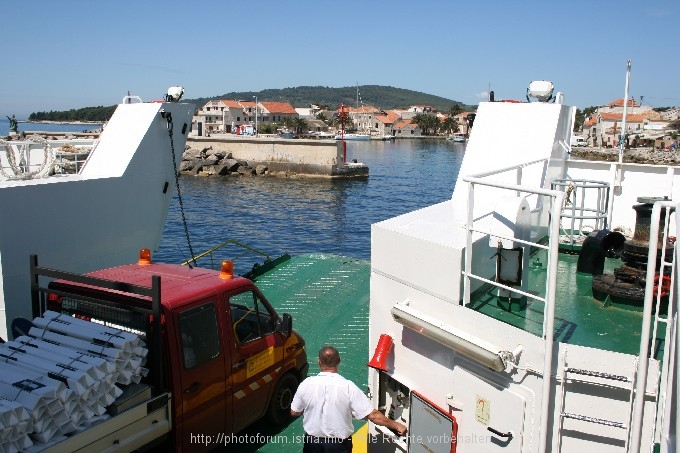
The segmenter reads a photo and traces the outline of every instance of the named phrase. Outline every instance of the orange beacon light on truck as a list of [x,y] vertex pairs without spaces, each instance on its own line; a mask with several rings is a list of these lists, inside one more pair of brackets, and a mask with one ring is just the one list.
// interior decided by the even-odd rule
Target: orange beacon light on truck
[[146,248],[142,248],[141,250],[140,248],[138,263],[140,265],[147,265],[151,264],[151,254],[150,249]]
[[221,268],[220,275],[219,275],[221,279],[233,279],[234,275],[234,265],[232,261],[228,260],[223,260],[222,263]]

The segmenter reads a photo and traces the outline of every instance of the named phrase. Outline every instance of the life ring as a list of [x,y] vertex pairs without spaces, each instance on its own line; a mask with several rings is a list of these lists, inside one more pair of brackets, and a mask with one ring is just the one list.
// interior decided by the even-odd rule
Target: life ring
[[653,290],[655,295],[659,294],[659,280],[661,279],[662,283],[660,289],[660,297],[665,297],[670,293],[671,283],[671,278],[667,276],[656,275],[654,278],[654,286]]

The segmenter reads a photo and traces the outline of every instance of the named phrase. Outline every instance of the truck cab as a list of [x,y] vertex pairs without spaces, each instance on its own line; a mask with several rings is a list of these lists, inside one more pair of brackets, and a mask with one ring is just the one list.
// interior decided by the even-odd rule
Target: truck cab
[[[84,281],[74,277],[60,278],[49,283],[46,301],[41,305],[47,309],[138,332],[149,345],[149,373],[146,379],[158,392],[162,389],[170,393],[172,404],[172,430],[170,440],[174,449],[192,451],[215,448],[228,436],[241,430],[262,417],[275,424],[282,424],[289,420],[289,407],[299,382],[307,376],[308,366],[304,339],[293,329],[290,315],[279,316],[259,289],[249,279],[233,276],[233,264],[225,262],[221,271],[169,264],[156,264],[141,258],[138,263],[100,270],[85,275]],[[135,293],[138,287],[155,289],[158,296]],[[40,311],[41,303],[34,298],[34,311]],[[158,299],[156,311],[153,299]]]

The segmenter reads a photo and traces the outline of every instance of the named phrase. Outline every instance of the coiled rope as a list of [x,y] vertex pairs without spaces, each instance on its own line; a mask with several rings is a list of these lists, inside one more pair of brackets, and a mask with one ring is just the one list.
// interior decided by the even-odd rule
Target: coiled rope
[[[51,146],[43,137],[33,136],[26,141],[30,142],[42,144],[43,150],[43,161],[35,171],[29,171],[30,165],[30,159],[29,152],[31,143],[17,144],[17,156],[15,156],[15,152],[11,142],[0,138],[0,145],[4,146],[6,159],[12,174],[8,172],[0,160],[0,173],[6,178],[10,180],[23,180],[32,179],[36,177],[40,178],[46,176],[51,169],[55,158],[55,154]],[[19,162],[17,163],[17,157]]]

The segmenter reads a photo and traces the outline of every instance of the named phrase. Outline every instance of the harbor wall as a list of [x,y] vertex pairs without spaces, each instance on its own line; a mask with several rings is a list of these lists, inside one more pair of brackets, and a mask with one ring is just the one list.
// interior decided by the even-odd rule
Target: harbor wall
[[299,175],[327,177],[345,177],[368,176],[368,169],[364,166],[345,166],[343,159],[343,151],[342,142],[334,140],[321,140],[285,139],[277,137],[257,136],[244,137],[229,135],[223,136],[190,136],[187,140],[187,145],[192,148],[200,150],[207,150],[211,154],[218,152],[239,161],[246,161],[249,167],[264,165],[272,172],[284,172]]

